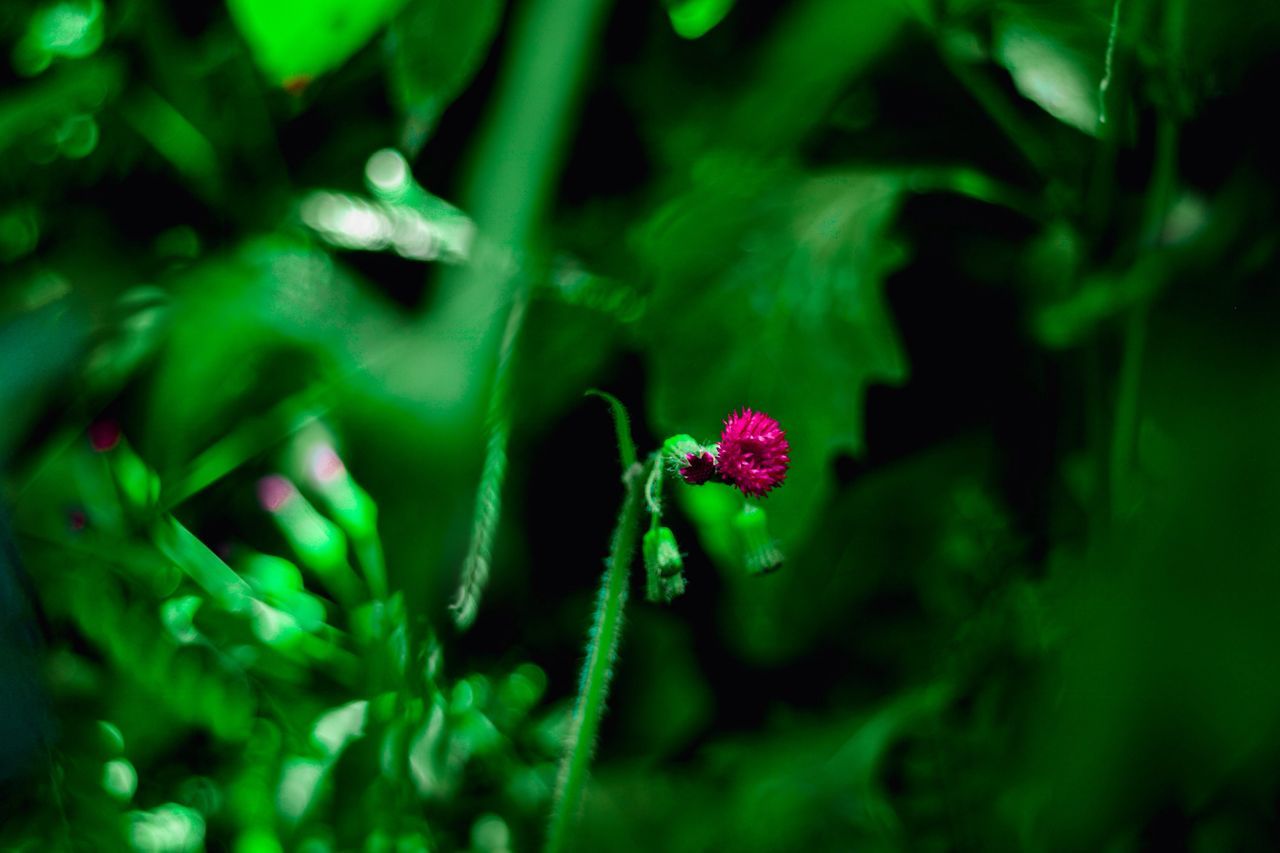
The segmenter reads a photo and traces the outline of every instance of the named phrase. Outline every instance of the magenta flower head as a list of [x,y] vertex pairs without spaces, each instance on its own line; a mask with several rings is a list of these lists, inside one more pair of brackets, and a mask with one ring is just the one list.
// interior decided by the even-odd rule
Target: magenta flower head
[[725,420],[718,447],[716,468],[723,481],[739,488],[745,495],[762,497],[785,480],[789,462],[789,445],[784,432],[776,420],[763,412],[754,412],[749,408],[732,414]]
[[702,450],[685,454],[685,464],[677,470],[680,475],[689,485],[701,485],[712,479],[716,474],[716,461],[709,451]]

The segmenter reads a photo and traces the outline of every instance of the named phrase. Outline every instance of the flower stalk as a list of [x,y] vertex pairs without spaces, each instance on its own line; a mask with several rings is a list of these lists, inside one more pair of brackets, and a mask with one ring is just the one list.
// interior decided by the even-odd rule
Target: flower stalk
[[616,399],[599,392],[591,392],[606,399],[613,409],[624,470],[625,495],[613,536],[588,640],[587,654],[557,782],[546,849],[550,853],[564,850],[572,826],[581,809],[585,786],[612,676],[613,665],[620,644],[625,606],[628,596],[630,569],[638,544],[645,485],[656,460],[652,455],[642,464],[637,461],[625,411]]
[[[678,477],[691,486],[714,481],[735,487],[749,497],[761,497],[784,481],[789,463],[789,444],[778,422],[768,415],[748,409],[728,416],[718,445],[707,447],[682,434],[669,438],[660,449],[639,462],[626,409],[614,396],[593,389],[587,393],[602,398],[611,405],[626,490],[613,535],[588,639],[587,651],[553,800],[546,850],[553,853],[563,850],[582,806],[587,778],[620,643],[631,568],[640,540],[641,516],[647,509],[651,520],[642,547],[646,576],[646,598],[651,602],[670,602],[685,592],[683,558],[672,530],[661,524],[663,474]],[[763,510],[747,504],[737,527],[744,541],[749,572],[757,575],[778,568],[782,558],[765,527]]]

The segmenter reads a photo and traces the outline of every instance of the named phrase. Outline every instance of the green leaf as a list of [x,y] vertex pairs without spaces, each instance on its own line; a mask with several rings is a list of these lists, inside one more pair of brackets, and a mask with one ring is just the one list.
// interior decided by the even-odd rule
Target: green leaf
[[887,234],[898,207],[901,187],[895,176],[854,172],[807,176],[790,171],[725,163],[703,170],[702,185],[662,211],[649,228],[644,240],[657,271],[651,306],[648,361],[652,373],[655,416],[661,433],[689,432],[699,439],[713,440],[729,411],[746,406],[770,413],[788,430],[793,464],[787,483],[768,498],[776,535],[792,543],[809,526],[831,485],[830,460],[838,452],[857,452],[862,448],[863,398],[868,383],[904,381],[908,370],[881,294],[882,278],[903,260],[903,251]]
[[406,115],[405,147],[412,152],[420,148],[440,115],[465,87],[483,63],[502,16],[504,0],[475,0],[465,3],[442,0],[413,0],[391,24],[387,39],[389,80],[394,101]]
[[1013,7],[995,21],[994,56],[1010,73],[1019,92],[1059,120],[1093,136],[1098,135],[1101,113],[1100,86],[1104,77],[1107,45],[1107,20],[1099,8],[1096,14],[1082,14],[1076,9],[1069,15],[1054,16],[1042,10]]
[[669,18],[676,33],[687,39],[696,39],[706,34],[726,17],[734,5],[734,0],[669,0],[666,4]]
[[80,59],[92,55],[102,45],[104,29],[102,0],[71,0],[43,6],[32,15],[25,35],[13,49],[13,65],[23,75],[38,75],[47,68],[54,58]]
[[231,16],[247,41],[258,64],[268,77],[281,84],[303,83],[338,66],[358,50],[401,9],[406,0],[370,0],[354,3],[343,0],[227,0]]

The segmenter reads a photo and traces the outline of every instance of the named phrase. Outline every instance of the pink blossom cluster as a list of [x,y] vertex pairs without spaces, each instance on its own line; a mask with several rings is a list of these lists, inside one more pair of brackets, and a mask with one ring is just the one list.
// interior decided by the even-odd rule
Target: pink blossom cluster
[[715,454],[705,451],[687,453],[685,466],[679,472],[688,484],[699,485],[716,478],[720,481],[737,487],[747,496],[762,497],[784,482],[789,464],[789,445],[784,431],[775,419],[764,413],[746,409],[730,414],[726,419]]

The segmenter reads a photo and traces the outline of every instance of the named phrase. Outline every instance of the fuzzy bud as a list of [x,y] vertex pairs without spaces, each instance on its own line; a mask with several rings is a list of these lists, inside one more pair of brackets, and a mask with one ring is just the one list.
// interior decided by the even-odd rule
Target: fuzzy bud
[[673,532],[665,526],[649,529],[644,536],[642,546],[647,578],[646,589],[646,599],[651,602],[664,601],[668,603],[684,591],[683,560]]
[[747,504],[733,520],[734,527],[738,535],[743,563],[748,573],[753,575],[770,573],[781,567],[783,560],[783,555],[768,530],[766,512],[759,507]]

